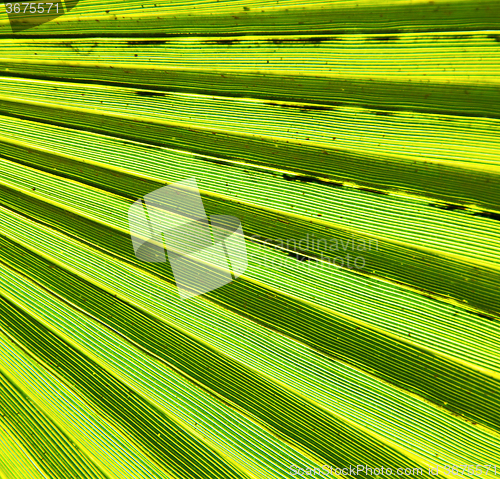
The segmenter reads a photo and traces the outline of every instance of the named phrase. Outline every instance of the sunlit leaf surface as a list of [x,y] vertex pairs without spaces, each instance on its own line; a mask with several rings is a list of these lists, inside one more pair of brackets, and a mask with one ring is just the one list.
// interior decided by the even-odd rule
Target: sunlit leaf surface
[[[500,5],[498,1],[320,0],[108,1],[81,0],[56,18],[42,23],[36,16],[11,17],[0,11],[0,478],[263,479],[298,476],[365,477],[388,475],[379,468],[404,476],[454,473],[487,477],[500,476]],[[152,191],[188,178],[196,178],[207,215],[233,215],[241,221],[246,241],[246,272],[225,286],[182,301],[170,262],[143,262],[134,255],[128,213],[132,204]],[[189,259],[199,279],[217,258],[205,255],[203,260]]]

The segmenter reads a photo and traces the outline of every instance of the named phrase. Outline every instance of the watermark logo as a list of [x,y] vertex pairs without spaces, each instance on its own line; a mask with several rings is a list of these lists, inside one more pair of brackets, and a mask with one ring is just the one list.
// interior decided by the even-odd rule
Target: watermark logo
[[34,2],[20,2],[4,1],[5,7],[13,33],[15,33],[35,27],[54,19],[68,12],[77,5],[78,0],[60,0],[53,2],[40,1]]
[[246,248],[241,223],[237,217],[226,215],[215,215],[207,216],[195,178],[189,178],[153,191],[137,201],[130,207],[128,216],[132,242],[136,258],[146,262],[166,262],[165,248],[181,299],[185,299],[203,294],[223,286],[240,276],[247,268]]

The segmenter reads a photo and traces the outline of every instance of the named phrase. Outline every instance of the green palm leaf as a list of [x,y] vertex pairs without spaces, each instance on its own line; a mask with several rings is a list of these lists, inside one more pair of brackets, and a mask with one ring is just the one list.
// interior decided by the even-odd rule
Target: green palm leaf
[[[392,0],[327,2],[267,1],[107,2],[82,1],[63,15],[41,24],[35,15],[12,18],[1,12],[0,36],[0,478],[284,478],[296,475],[379,476],[450,474],[495,476],[500,462],[500,319],[499,86],[499,2],[485,0],[418,3]],[[161,187],[196,177],[207,215],[233,215],[242,222],[249,268],[229,284],[188,300],[181,300],[171,263],[142,262],[134,255],[127,213],[136,200]],[[216,258],[190,259],[192,268],[204,275]]]

